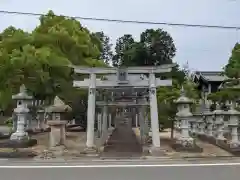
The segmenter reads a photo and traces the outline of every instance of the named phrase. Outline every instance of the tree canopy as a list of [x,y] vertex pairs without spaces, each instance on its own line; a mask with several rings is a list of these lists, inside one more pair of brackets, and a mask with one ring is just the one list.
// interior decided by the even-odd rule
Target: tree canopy
[[148,66],[155,65],[170,64],[172,63],[172,59],[175,55],[176,49],[172,37],[165,31],[161,29],[148,29],[140,34],[140,41],[135,41],[131,34],[126,34],[118,39],[116,45],[115,49],[116,53],[113,59],[113,66],[133,66],[137,64],[139,66]]
[[211,93],[208,97],[208,99],[210,99],[214,101],[225,102],[229,100],[232,101],[236,101],[234,100],[240,99],[240,92],[239,94],[240,88],[240,44],[238,43],[236,43],[232,51],[232,53],[228,61],[228,62],[224,68],[224,74],[230,79],[228,79],[222,83],[220,91],[219,91],[215,93]]
[[73,91],[72,84],[71,70],[68,65],[105,66],[106,64],[98,58],[101,53],[101,41],[97,38],[87,29],[82,26],[79,21],[61,16],[57,16],[50,10],[46,15],[39,17],[40,23],[32,32],[25,32],[22,30],[11,26],[5,29],[0,35],[0,94],[1,104],[3,109],[9,102],[12,94],[18,92],[18,89],[21,84],[25,84],[28,90],[36,97],[44,98],[48,95],[50,97],[70,90]]

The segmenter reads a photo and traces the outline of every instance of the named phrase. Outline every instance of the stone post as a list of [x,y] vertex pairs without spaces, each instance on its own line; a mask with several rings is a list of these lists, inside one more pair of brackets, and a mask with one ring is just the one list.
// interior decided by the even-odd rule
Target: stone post
[[149,94],[150,106],[151,120],[152,138],[152,149],[150,150],[152,154],[156,154],[157,155],[160,150],[160,140],[159,127],[158,110],[156,91],[156,80],[155,75],[154,73],[150,73],[149,76]]
[[109,128],[112,128],[112,114],[110,112],[108,116],[109,122]]
[[101,138],[102,132],[102,116],[100,112],[98,112],[97,115],[98,129],[98,138]]
[[12,140],[24,140],[29,139],[28,133],[24,130],[27,130],[25,129],[27,121],[27,117],[29,112],[29,110],[27,106],[27,101],[32,99],[32,96],[28,96],[26,92],[26,89],[24,85],[23,84],[20,88],[20,93],[11,97],[15,100],[17,100],[17,108],[14,109],[14,113],[16,114],[17,118],[17,127],[16,132],[13,133],[10,138]]
[[102,110],[103,108],[103,133],[106,133],[108,129],[108,108],[105,104],[105,106],[103,106]]
[[61,121],[51,120],[53,121],[48,121],[48,125],[49,125],[51,129],[50,134],[49,144],[50,148],[53,148],[57,146],[65,145],[66,137],[66,127],[67,121]]
[[45,112],[44,109],[40,108],[37,112],[37,129],[42,130],[40,131],[45,131],[46,129],[44,120],[44,116]]

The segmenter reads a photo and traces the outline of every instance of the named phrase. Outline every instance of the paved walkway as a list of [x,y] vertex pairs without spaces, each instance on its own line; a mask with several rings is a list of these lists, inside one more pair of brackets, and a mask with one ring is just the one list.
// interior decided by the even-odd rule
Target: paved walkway
[[124,157],[128,158],[135,157],[140,157],[142,153],[142,148],[140,143],[139,143],[135,134],[131,128],[127,128],[124,126],[122,126],[114,129],[112,134],[107,142],[107,144],[105,145],[103,153],[100,155],[103,157]]

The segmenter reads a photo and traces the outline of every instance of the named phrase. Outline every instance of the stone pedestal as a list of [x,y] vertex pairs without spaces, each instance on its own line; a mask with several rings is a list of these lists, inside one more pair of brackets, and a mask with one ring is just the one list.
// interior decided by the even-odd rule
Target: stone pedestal
[[58,146],[63,145],[65,144],[66,136],[66,127],[67,121],[61,121],[51,120],[53,121],[48,121],[48,124],[51,130],[49,140],[49,144],[50,148]]

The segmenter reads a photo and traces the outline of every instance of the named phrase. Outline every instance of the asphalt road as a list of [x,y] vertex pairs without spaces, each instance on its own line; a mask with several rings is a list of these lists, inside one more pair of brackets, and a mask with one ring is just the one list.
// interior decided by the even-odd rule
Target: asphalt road
[[226,163],[210,164],[192,164],[190,163],[186,164],[182,164],[178,163],[174,164],[142,163],[133,162],[131,163],[103,163],[73,164],[68,164],[64,165],[61,163],[24,163],[6,166],[1,165],[0,168],[1,179],[8,180],[77,180],[81,179],[84,180],[206,180],[235,180],[239,179],[240,175],[240,163],[224,164]]

